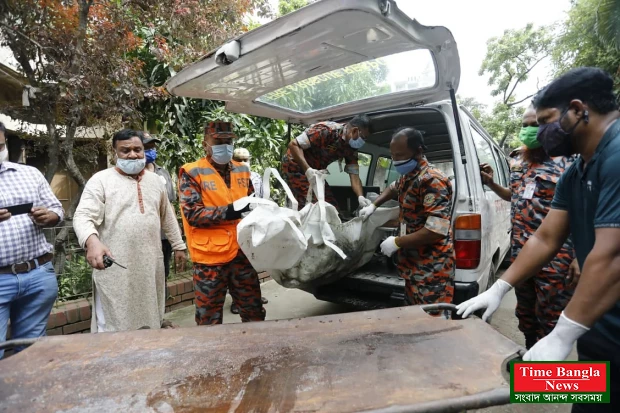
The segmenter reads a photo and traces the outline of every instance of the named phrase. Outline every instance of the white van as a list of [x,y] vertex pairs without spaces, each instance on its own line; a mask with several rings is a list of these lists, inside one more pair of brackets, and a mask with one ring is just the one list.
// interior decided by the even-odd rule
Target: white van
[[[495,180],[504,187],[508,185],[509,171],[507,158],[471,114],[457,104],[455,96],[460,78],[460,63],[456,43],[450,31],[443,27],[426,27],[407,17],[391,0],[321,0],[236,38],[174,76],[167,84],[167,89],[174,95],[225,101],[229,111],[284,120],[307,125],[324,120],[346,121],[356,114],[365,112],[371,119],[372,134],[360,151],[361,177],[366,192],[378,193],[398,177],[390,162],[389,143],[394,130],[402,126],[412,126],[424,132],[427,159],[451,177],[454,193],[453,219],[456,260],[456,290],[454,300],[457,304],[480,293],[494,282],[497,269],[509,250],[511,236],[510,205],[481,183],[479,163],[489,163],[495,171]],[[317,298],[369,308],[378,308],[402,304],[404,281],[397,276],[394,266],[379,256],[360,271],[337,282],[312,291]],[[346,174],[340,172],[339,165],[335,163],[328,168],[331,174],[328,180],[342,208],[351,215],[358,207]]]

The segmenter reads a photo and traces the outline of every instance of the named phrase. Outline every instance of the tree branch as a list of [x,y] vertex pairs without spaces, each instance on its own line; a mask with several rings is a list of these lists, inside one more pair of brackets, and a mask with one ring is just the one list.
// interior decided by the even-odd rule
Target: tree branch
[[519,104],[532,97],[536,95],[536,93],[534,93],[527,96],[521,100],[516,102],[512,102],[506,105],[509,107],[512,107]]
[[[523,78],[541,62],[544,58],[548,57],[548,54],[545,54],[539,59],[530,66],[527,70],[518,77],[510,92],[508,96],[508,100],[510,98],[514,92],[517,86]],[[504,103],[508,105],[508,103],[505,99]]]

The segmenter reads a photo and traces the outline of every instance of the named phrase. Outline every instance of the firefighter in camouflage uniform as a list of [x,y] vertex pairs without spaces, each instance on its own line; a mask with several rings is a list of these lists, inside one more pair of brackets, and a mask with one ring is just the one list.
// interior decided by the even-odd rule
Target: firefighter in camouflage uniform
[[[451,223],[453,189],[448,177],[428,162],[423,154],[426,147],[421,133],[413,128],[408,127],[397,130],[393,137],[390,148],[395,168],[402,176],[391,184],[373,203],[359,212],[363,219],[371,215],[377,207],[391,199],[398,199],[400,206],[400,220],[399,236],[390,236],[381,245],[382,252],[389,257],[396,253],[396,264],[400,276],[405,279],[405,304],[412,305],[443,303],[451,303],[454,295],[454,283],[455,261]],[[442,312],[435,312],[430,315],[440,316]],[[442,313],[447,319],[447,312]]]
[[[504,188],[493,181],[493,169],[487,164],[481,164],[481,173],[483,182],[503,199],[511,202],[512,232],[511,260],[514,261],[527,241],[536,231],[549,211],[554,194],[556,184],[562,174],[574,161],[573,157],[549,158],[536,138],[538,127],[535,110],[531,107],[524,113],[522,129],[519,136],[523,146],[510,154],[510,188]],[[572,297],[579,269],[574,257],[573,245],[569,238],[556,257],[535,276],[515,287],[517,302],[515,313],[519,321],[519,329],[525,336],[526,348],[530,349],[537,341],[552,331],[560,315]]]
[[[371,201],[364,197],[363,188],[359,175],[358,154],[357,150],[363,146],[370,132],[370,119],[364,115],[358,115],[346,124],[342,124],[334,122],[320,122],[311,126],[296,138],[291,141],[282,163],[282,173],[297,201],[300,209],[304,207],[311,180],[317,174],[321,173],[333,162],[338,161],[342,170],[342,160],[345,162],[344,172],[350,174],[350,180],[353,191],[358,197],[358,202],[361,207],[369,205]],[[325,182],[325,201],[339,209],[339,205],[328,184]],[[316,203],[316,195],[313,199]]]
[[258,275],[237,243],[237,226],[243,212],[249,211],[249,206],[240,211],[234,211],[233,202],[254,192],[248,166],[232,160],[234,135],[231,124],[227,122],[210,122],[205,129],[204,144],[206,157],[195,162],[184,165],[179,171],[179,197],[183,223],[192,262],[195,293],[196,321],[198,325],[222,324],[223,307],[228,289],[239,311],[243,322],[265,320],[265,312],[261,300],[261,293]]

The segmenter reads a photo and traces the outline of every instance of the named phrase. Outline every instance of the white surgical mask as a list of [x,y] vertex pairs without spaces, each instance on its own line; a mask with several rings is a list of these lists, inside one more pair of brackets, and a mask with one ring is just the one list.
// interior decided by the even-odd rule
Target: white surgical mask
[[4,163],[4,162],[8,161],[8,149],[5,145],[5,148],[1,151],[0,152],[0,164]]
[[146,164],[146,160],[144,158],[140,159],[126,159],[118,158],[116,164],[119,169],[128,175],[136,175],[140,173],[144,169]]

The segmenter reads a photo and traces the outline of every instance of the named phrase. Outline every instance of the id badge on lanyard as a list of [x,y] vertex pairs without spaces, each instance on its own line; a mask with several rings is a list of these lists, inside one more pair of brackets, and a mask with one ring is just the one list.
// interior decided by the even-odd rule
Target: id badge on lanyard
[[536,183],[531,183],[527,184],[523,194],[523,199],[530,200],[533,198],[536,188]]

